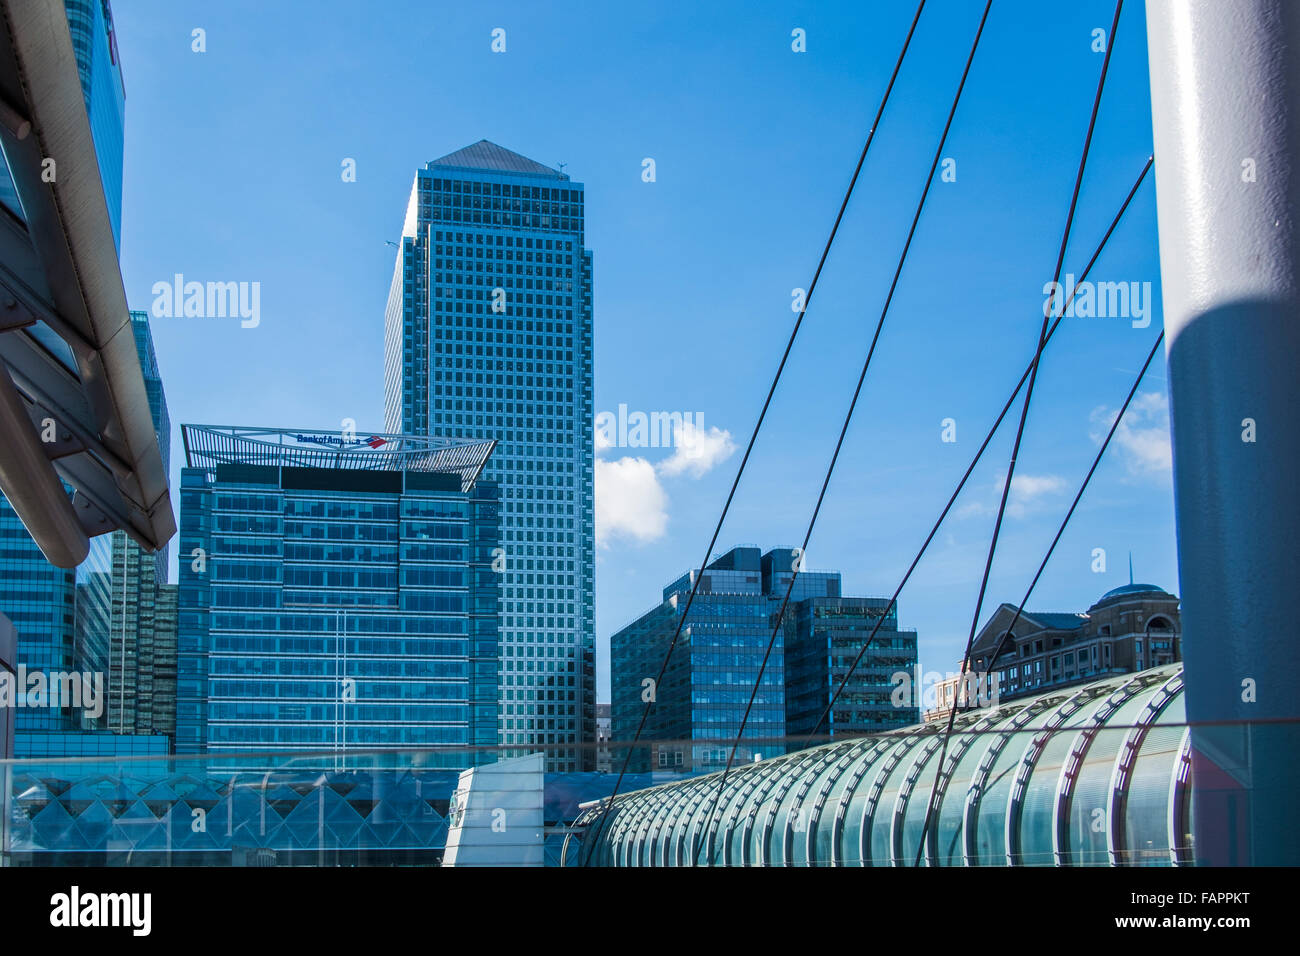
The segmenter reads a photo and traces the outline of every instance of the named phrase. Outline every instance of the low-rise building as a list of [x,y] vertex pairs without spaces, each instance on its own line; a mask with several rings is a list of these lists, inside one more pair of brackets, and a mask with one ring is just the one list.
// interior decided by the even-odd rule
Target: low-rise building
[[1179,598],[1151,584],[1130,583],[1107,592],[1085,612],[1059,613],[1023,611],[1016,621],[1016,605],[1003,603],[979,632],[971,650],[971,670],[996,680],[998,699],[1005,700],[1041,692],[1048,689],[1090,682],[1110,675],[1131,673],[1181,661]]

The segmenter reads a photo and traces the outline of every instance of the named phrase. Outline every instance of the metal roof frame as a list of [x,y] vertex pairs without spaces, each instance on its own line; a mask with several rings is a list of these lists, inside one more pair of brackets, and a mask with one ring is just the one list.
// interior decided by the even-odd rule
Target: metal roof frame
[[482,440],[405,435],[375,432],[291,429],[271,427],[182,424],[181,429],[187,467],[211,469],[221,464],[235,464],[292,467],[449,473],[460,475],[463,492],[473,488],[497,444],[496,439]]

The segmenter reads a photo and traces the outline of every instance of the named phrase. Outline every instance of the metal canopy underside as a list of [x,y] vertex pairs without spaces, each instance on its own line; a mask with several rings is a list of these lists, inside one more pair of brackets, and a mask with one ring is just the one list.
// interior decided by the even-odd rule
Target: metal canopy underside
[[[0,209],[0,355],[33,423],[33,435],[45,430],[44,450],[58,476],[76,489],[76,515],[90,535],[121,528],[147,550],[159,550],[175,533],[176,525],[136,347],[91,132],[62,0],[0,0],[0,95],[10,122],[0,123],[0,140],[26,221]],[[66,494],[58,482],[10,470],[38,492],[42,507],[21,516],[48,557],[51,544],[36,530],[45,515],[58,510]],[[0,444],[0,459],[8,453],[19,437],[8,433]],[[48,441],[50,419],[57,425],[56,441]]]

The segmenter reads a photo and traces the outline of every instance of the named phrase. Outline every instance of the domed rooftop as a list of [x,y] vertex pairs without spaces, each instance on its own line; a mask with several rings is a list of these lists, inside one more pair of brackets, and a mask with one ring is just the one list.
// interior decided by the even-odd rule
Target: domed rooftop
[[1141,583],[1132,583],[1107,591],[1097,602],[1098,606],[1114,599],[1146,593],[1163,596],[1173,597],[1162,589],[1154,585]]

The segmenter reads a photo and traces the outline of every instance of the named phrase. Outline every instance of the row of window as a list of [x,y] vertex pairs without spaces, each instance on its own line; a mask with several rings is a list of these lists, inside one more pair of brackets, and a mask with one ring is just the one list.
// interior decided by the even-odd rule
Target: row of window
[[[304,612],[288,612],[280,614],[214,612],[210,615],[212,631],[264,631],[272,633],[297,631],[324,634],[339,630],[346,634],[369,633],[397,633],[437,635],[467,633],[467,620],[461,617],[413,616],[405,614],[379,614],[368,611],[362,616],[346,613],[313,614]],[[182,623],[187,626],[202,626],[200,622],[188,622],[183,618]]]
[[281,701],[325,699],[331,700],[342,699],[371,702],[395,700],[466,700],[469,686],[464,682],[415,681],[387,682],[370,679],[365,672],[368,662],[349,661],[343,676],[354,680],[353,684],[344,685],[342,680],[336,679],[315,681],[282,679],[262,680],[212,679],[209,684],[208,699],[235,698],[266,698]]
[[483,182],[475,180],[434,178],[422,176],[420,180],[421,195],[446,193],[457,194],[504,196],[579,203],[583,202],[584,191],[574,188],[543,187],[496,182]]
[[[319,654],[309,657],[263,657],[255,658],[214,655],[208,660],[208,672],[211,677],[235,675],[319,677],[336,677],[344,665],[340,657]],[[467,674],[467,662],[462,659],[430,659],[426,658],[388,659],[366,658],[360,663],[356,662],[357,655],[352,641],[346,641],[352,662],[348,667],[361,667],[368,678],[385,677],[398,677],[424,681],[435,678],[464,678]]]
[[[278,724],[254,725],[211,722],[207,727],[207,739],[212,746],[243,747],[251,744],[270,746],[294,744],[313,744],[328,748],[338,740],[341,732],[328,722],[302,725]],[[367,746],[386,745],[418,747],[428,745],[463,745],[469,743],[467,729],[463,719],[450,727],[423,723],[396,725],[359,725],[350,720],[342,739],[351,747],[362,748]]]
[[[350,636],[345,643],[350,657],[403,657],[440,657],[465,658],[468,653],[467,641],[432,638],[359,638]],[[300,655],[321,655],[322,651],[331,652],[333,648],[323,648],[320,636],[300,637],[285,635],[252,635],[215,632],[210,635],[210,651],[212,656],[231,653],[264,655],[277,654]]]
[[303,721],[327,723],[342,729],[340,717],[345,718],[349,731],[356,722],[412,723],[439,722],[468,722],[468,707],[453,703],[433,703],[400,705],[365,701],[348,702],[342,714],[335,703],[290,703],[208,700],[209,721],[230,720],[251,720],[280,722]]

